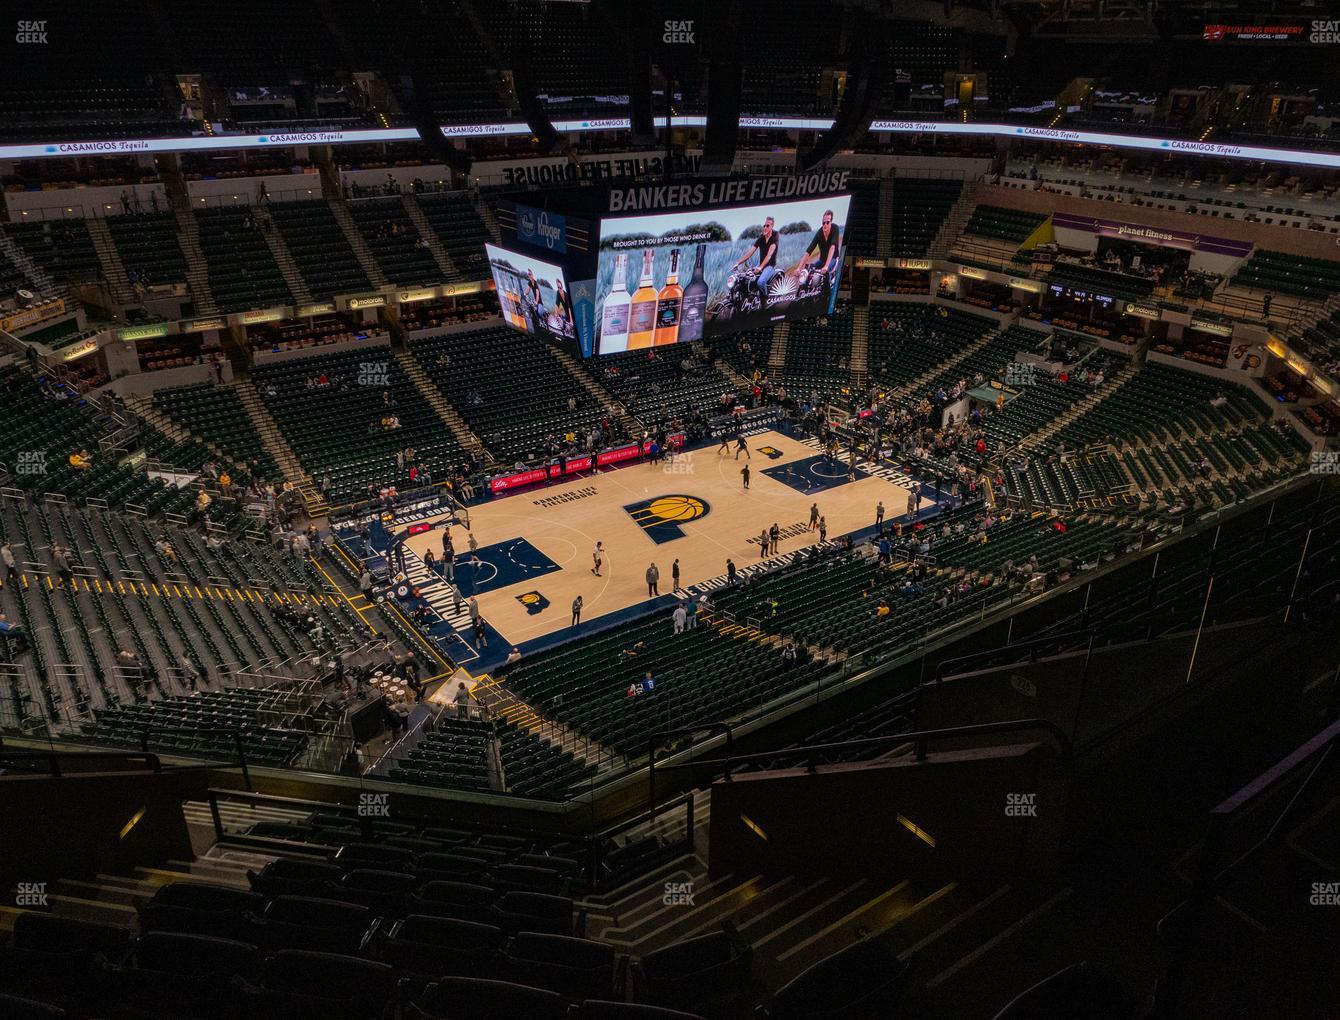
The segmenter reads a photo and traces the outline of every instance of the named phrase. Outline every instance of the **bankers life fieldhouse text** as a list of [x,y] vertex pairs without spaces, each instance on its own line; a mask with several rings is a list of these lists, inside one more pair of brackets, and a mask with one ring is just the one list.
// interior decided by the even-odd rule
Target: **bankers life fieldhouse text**
[[624,212],[687,207],[728,205],[826,194],[843,190],[847,186],[849,171],[843,170],[811,174],[798,177],[774,177],[745,180],[726,180],[708,184],[698,183],[611,189],[609,212]]

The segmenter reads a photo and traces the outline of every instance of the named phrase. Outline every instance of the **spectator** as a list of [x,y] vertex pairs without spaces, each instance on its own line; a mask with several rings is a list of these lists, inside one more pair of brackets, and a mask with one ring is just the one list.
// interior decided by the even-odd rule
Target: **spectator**
[[11,650],[13,654],[18,654],[26,650],[28,646],[28,641],[20,626],[10,622],[4,613],[0,611],[0,635],[14,645]]
[[455,707],[458,718],[464,718],[468,716],[470,707],[472,700],[471,691],[466,685],[464,681],[462,681],[453,695],[452,700]]

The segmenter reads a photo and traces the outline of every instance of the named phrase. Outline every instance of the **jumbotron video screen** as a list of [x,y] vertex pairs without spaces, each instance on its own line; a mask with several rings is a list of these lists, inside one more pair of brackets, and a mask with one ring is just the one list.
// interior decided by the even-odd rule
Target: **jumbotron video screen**
[[668,213],[602,219],[596,293],[597,353],[602,355],[696,340],[710,334],[742,331],[773,321],[831,313],[836,300],[843,254],[843,239],[851,200],[849,194],[834,194],[812,199],[726,208],[691,209]]
[[519,252],[486,243],[485,248],[499,301],[501,315],[507,324],[553,343],[570,345],[575,340],[575,329],[571,302],[562,268]]

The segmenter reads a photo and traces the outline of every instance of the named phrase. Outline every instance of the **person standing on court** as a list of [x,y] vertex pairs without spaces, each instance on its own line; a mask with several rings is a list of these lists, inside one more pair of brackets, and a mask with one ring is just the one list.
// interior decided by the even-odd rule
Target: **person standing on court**
[[467,603],[472,626],[478,627],[481,616],[476,596],[472,596],[468,599]]
[[875,523],[877,528],[881,527],[886,512],[882,500],[877,503],[875,518]]
[[764,528],[759,537],[760,551],[761,558],[767,557],[771,546],[771,538],[769,529]]
[[648,568],[645,575],[648,587],[649,596],[658,596],[658,591],[659,571],[654,561]]
[[470,531],[468,538],[468,544],[472,561],[479,562],[478,552],[479,544],[477,538]]
[[813,503],[810,509],[809,524],[809,530],[815,530],[818,526],[820,515],[819,509],[817,503]]
[[687,610],[681,601],[672,614],[673,624],[673,633],[678,635],[683,633],[685,629],[687,618]]
[[603,559],[603,542],[597,541],[593,549],[593,564],[592,573],[596,576],[601,576],[601,570]]
[[572,615],[571,626],[576,627],[581,623],[580,618],[584,603],[583,597],[579,594],[572,602]]
[[920,500],[918,492],[913,491],[908,493],[907,504],[907,514],[914,517],[918,513]]
[[821,516],[818,523],[818,539],[820,543],[826,542],[827,530],[826,519]]
[[734,585],[737,580],[737,569],[732,559],[727,559],[727,576],[729,585]]
[[735,450],[735,459],[738,460],[740,452],[744,452],[747,460],[752,458],[746,441],[746,438],[742,432],[741,434],[737,436]]
[[678,558],[676,558],[672,565],[672,587],[674,591],[679,591],[681,587],[681,572]]
[[750,486],[750,469],[748,463],[742,468],[741,473],[744,489],[748,490]]

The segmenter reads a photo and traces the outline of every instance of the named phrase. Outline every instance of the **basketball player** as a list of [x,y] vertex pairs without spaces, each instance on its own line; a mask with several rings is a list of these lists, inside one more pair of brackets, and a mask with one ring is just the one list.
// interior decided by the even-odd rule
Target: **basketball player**
[[735,449],[735,459],[738,460],[739,452],[744,452],[747,459],[751,459],[751,455],[745,437],[742,433],[737,437]]
[[820,516],[819,510],[817,506],[817,501],[810,507],[809,530],[817,529]]
[[750,487],[750,469],[748,463],[740,471],[743,482],[743,488],[747,491]]
[[596,576],[601,576],[601,568],[603,560],[603,542],[597,541],[593,550],[593,564],[592,573]]

